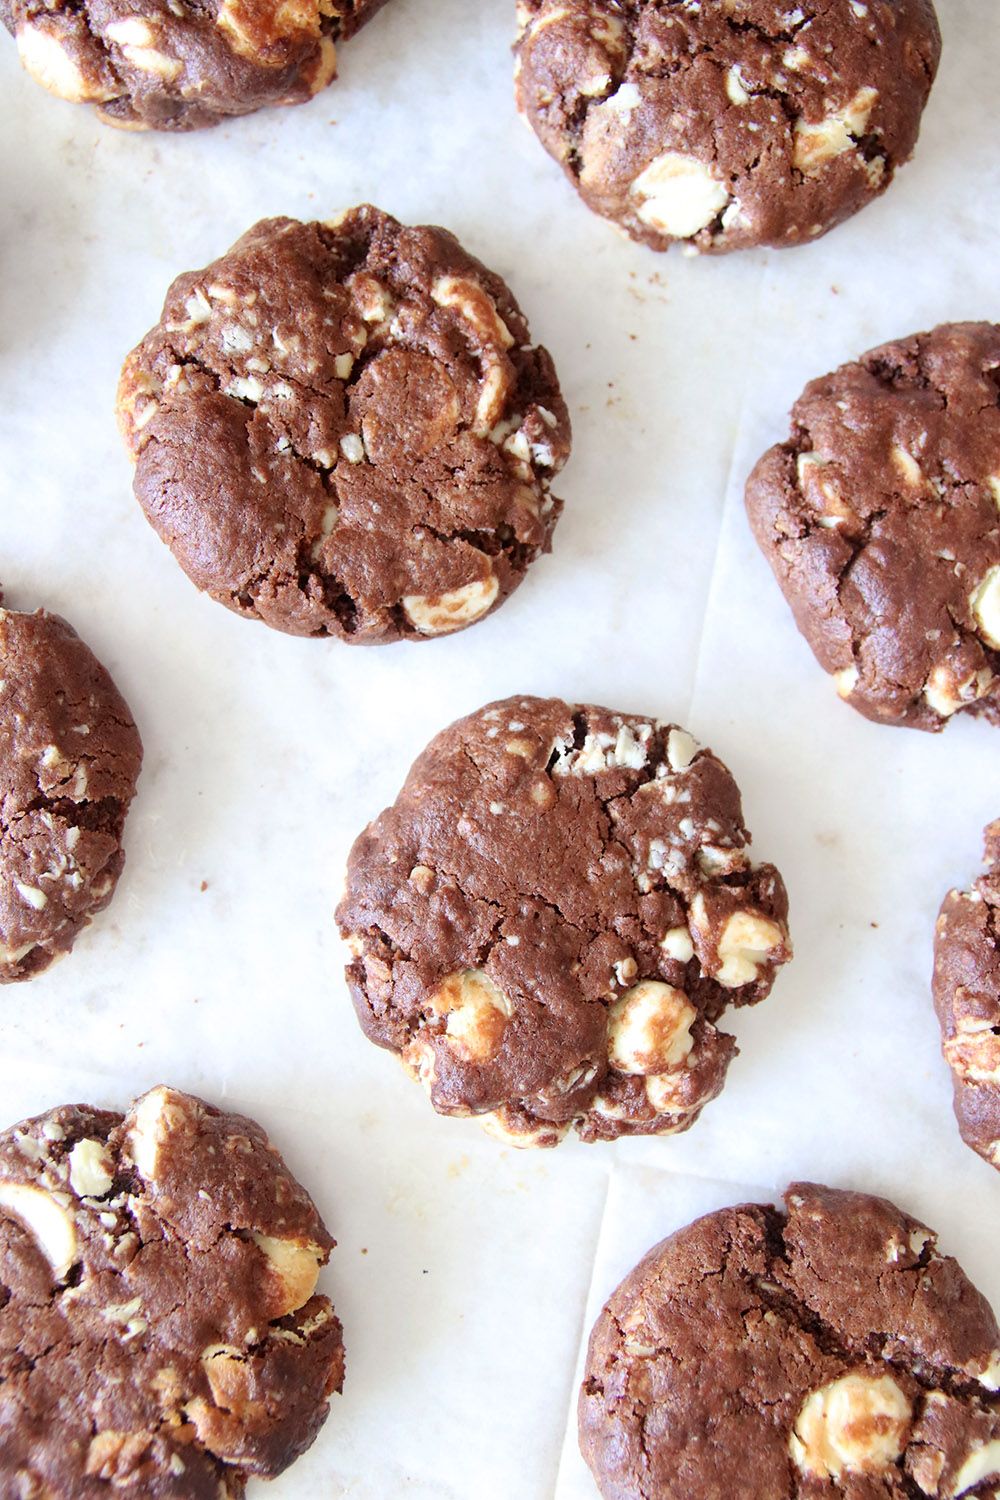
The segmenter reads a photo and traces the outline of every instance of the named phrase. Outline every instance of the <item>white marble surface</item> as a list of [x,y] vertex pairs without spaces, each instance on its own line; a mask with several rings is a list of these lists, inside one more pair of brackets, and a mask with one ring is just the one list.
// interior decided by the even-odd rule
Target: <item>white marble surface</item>
[[[591,1312],[648,1244],[702,1209],[807,1176],[884,1191],[932,1222],[999,1306],[1000,1179],[958,1141],[928,993],[932,920],[943,889],[976,869],[982,824],[1000,812],[995,731],[960,723],[939,739],[869,726],[840,704],[799,638],[742,517],[741,482],[805,380],[882,339],[957,316],[996,316],[996,206],[1000,198],[999,8],[994,0],[939,0],[947,50],[917,157],[883,201],[808,250],[707,261],[657,256],[626,243],[584,211],[516,118],[510,101],[509,0],[396,0],[342,56],[343,80],[312,105],[176,140],[114,133],[21,78],[11,46],[0,49],[5,148],[0,167],[0,574],[12,606],[64,612],[112,669],[142,728],[147,760],[128,832],[128,865],[114,905],[53,972],[1,996],[0,1111],[4,1122],[72,1098],[116,1105],[160,1079],[245,1108],[268,1126],[312,1189],[341,1244],[326,1279],[346,1323],[349,1382],[314,1450],[268,1492],[276,1499],[594,1500],[567,1429],[577,1354]],[[519,1156],[500,1151],[471,1124],[437,1120],[394,1063],[362,1042],[342,983],[331,915],[351,838],[394,794],[414,754],[440,725],[496,695],[550,691],[686,721],[738,774],[759,856],[777,861],[789,884],[797,958],[765,1005],[734,1022],[743,1048],[724,1095],[685,1138]],[[170,276],[214,257],[261,214],[327,215],[366,197],[408,219],[444,222],[507,277],[559,366],[577,431],[555,551],[496,617],[452,640],[365,652],[273,635],[198,596],[140,517],[111,408],[119,359],[155,318]]]

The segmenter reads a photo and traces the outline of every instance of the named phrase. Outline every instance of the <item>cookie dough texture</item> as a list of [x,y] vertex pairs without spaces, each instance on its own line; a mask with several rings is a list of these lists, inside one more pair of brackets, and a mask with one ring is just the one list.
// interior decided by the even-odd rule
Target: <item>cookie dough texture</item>
[[351,36],[385,1],[379,0],[138,0],[63,0],[0,0],[0,17],[15,38],[22,66],[46,90],[67,101],[93,104],[103,122],[129,129],[190,130],[269,106],[305,103],[335,79],[337,68],[336,43]]
[[25,1122],[0,1135],[0,1495],[16,1500],[103,1500],[118,1493],[157,1500],[238,1500],[249,1477],[277,1475],[310,1445],[327,1413],[328,1397],[342,1387],[343,1353],[340,1325],[326,1296],[314,1294],[318,1273],[334,1245],[313,1204],[256,1123],[162,1086],[136,1100],[126,1115],[72,1105]]
[[519,0],[520,33],[516,48],[516,91],[519,109],[592,210],[618,223],[631,237],[661,251],[678,240],[699,251],[720,252],[755,245],[787,246],[813,239],[847,218],[884,191],[913,150],[940,55],[940,33],[930,0],[719,0]]
[[538,554],[547,550],[561,506],[548,487],[569,454],[570,426],[550,356],[530,343],[529,327],[505,284],[438,227],[407,228],[373,207],[361,207],[330,223],[261,221],[215,264],[173,282],[160,322],[125,362],[119,393],[120,424],[136,464],[135,493],[152,524],[197,586],[242,615],[298,635],[331,635],[358,643],[427,638],[462,628],[481,618],[510,594]]
[[736,1043],[716,1025],[727,1007],[755,1004],[769,994],[777,967],[790,957],[785,889],[774,866],[750,864],[738,790],[725,765],[678,727],[557,700],[514,698],[488,706],[444,730],[416,761],[395,804],[371,824],[353,846],[338,922],[354,954],[346,975],[362,1027],[372,1041],[397,1053],[443,1115],[474,1115],[505,1144],[553,1146],[573,1127],[585,1141],[684,1131],[722,1087]]
[[792,410],[790,439],[765,453],[748,480],[746,502],[752,529],[793,611],[797,623],[840,695],[869,719],[937,732],[959,711],[1000,723],[1000,327],[985,323],[953,324],[879,347],[808,386]]
[[66,621],[42,611],[29,615],[0,608],[0,983],[31,978],[69,950],[83,926],[110,902],[124,863],[123,830],[141,765],[142,747],[131,713],[106,671]]
[[960,1496],[994,1496],[1000,1489],[1000,1336],[993,1313],[954,1260],[939,1254],[934,1233],[881,1198],[798,1183],[786,1193],[786,1211],[748,1204],[709,1215],[661,1242],[628,1276],[602,1311],[591,1337],[579,1409],[581,1449],[606,1500],[804,1500],[841,1496],[848,1500],[954,1500]]
[[987,869],[968,891],[951,890],[943,902],[936,926],[933,995],[942,1033],[943,1052],[953,1074],[955,1112],[963,1140],[989,1162],[1000,1170],[1000,819],[986,828],[985,845]]

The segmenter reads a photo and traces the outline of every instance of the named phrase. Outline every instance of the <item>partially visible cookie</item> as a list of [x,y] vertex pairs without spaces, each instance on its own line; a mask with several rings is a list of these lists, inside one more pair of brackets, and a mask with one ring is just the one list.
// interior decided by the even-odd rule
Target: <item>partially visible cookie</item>
[[987,323],[950,324],[878,348],[808,385],[792,410],[790,439],[766,452],[747,481],[746,502],[752,529],[793,611],[797,624],[843,698],[870,719],[936,732],[960,711],[1000,724],[1000,327]]
[[350,37],[386,0],[233,0],[142,0],[141,6],[121,0],[0,0],[0,18],[15,38],[22,66],[40,85],[61,99],[95,105],[100,120],[127,129],[191,130],[267,106],[305,103],[337,77],[336,43]]
[[329,1396],[342,1387],[344,1361],[341,1328],[327,1297],[315,1293],[318,1274],[334,1245],[314,1206],[257,1123],[162,1086],[136,1100],[126,1115],[71,1105],[24,1122],[0,1136],[0,1495],[15,1500],[102,1500],[119,1492],[155,1500],[238,1500],[251,1476],[273,1477],[311,1445],[327,1413]]
[[505,283],[438,227],[407,228],[373,207],[361,207],[328,224],[275,219],[256,224],[220,261],[173,282],[159,323],[125,362],[119,392],[119,418],[136,467],[135,492],[149,520],[196,585],[238,613],[297,635],[331,635],[360,644],[438,636],[474,623],[507,598],[549,542],[561,507],[549,485],[569,454],[570,422],[547,351],[531,344],[528,326]]
[[559,162],[590,208],[620,225],[631,237],[661,251],[678,241],[698,251],[719,252],[757,245],[789,246],[820,236],[882,193],[912,153],[940,56],[940,33],[931,0],[806,0],[792,7],[783,0],[708,0],[704,4],[662,0],[519,0],[516,82],[517,104],[551,156]]
[[985,831],[986,870],[968,891],[952,890],[944,900],[936,925],[933,994],[942,1033],[943,1052],[953,1074],[955,1112],[963,1140],[1000,1171],[1000,821],[995,821]]
[[554,699],[512,698],[486,707],[442,731],[417,760],[394,803],[355,842],[337,920],[354,954],[346,975],[362,1027],[372,1042],[396,1052],[442,1114],[477,1116],[492,1135],[514,1146],[555,1146],[573,1127],[585,1141],[686,1130],[721,1089],[737,1045],[717,1024],[728,1007],[756,1004],[769,994],[777,968],[790,957],[785,888],[774,866],[751,864],[738,787],[724,764],[677,726]]
[[1000,1331],[991,1309],[954,1260],[938,1253],[935,1234],[883,1198],[797,1183],[786,1192],[787,1212],[765,1205],[744,1205],[708,1215],[655,1246],[612,1296],[593,1328],[579,1404],[581,1448],[605,1500],[796,1500],[840,1496],[848,1500],[953,1500],[960,1496],[994,1496],[1000,1489]]
[[142,745],[130,711],[106,671],[66,621],[42,611],[28,615],[0,608],[0,983],[29,978],[69,951],[81,929],[110,901],[124,864],[123,831],[141,765]]

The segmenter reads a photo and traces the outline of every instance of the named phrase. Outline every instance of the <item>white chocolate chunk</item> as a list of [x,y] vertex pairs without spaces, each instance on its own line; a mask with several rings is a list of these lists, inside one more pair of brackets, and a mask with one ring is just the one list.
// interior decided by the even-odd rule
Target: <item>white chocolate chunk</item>
[[988,691],[994,679],[990,669],[984,668],[957,683],[953,672],[947,666],[939,665],[933,669],[922,693],[929,706],[943,718],[949,717],[967,705],[976,701]]
[[846,1473],[880,1473],[892,1468],[903,1453],[912,1420],[912,1407],[904,1392],[888,1375],[876,1376],[865,1373],[851,1373],[809,1394],[800,1410],[789,1444],[790,1455],[801,1473],[820,1479],[839,1479]]
[[608,1019],[608,1058],[610,1066],[620,1072],[632,1075],[650,1075],[664,1073],[680,1066],[691,1052],[693,1044],[691,1029],[697,1014],[684,993],[660,981],[644,980],[626,992],[610,1009]]
[[76,1143],[69,1154],[69,1179],[71,1188],[80,1197],[100,1198],[106,1196],[114,1183],[110,1160],[103,1142],[88,1137]]
[[514,345],[514,337],[500,315],[495,302],[482,285],[468,278],[445,276],[437,279],[432,285],[431,297],[438,306],[457,309],[461,316],[473,329],[481,342],[498,344],[505,350]]
[[705,164],[693,157],[677,152],[669,151],[655,158],[631,184],[630,195],[638,200],[637,212],[640,219],[654,229],[676,238],[689,238],[708,226],[730,202],[730,193]]
[[427,1004],[436,1014],[446,1016],[445,1038],[449,1046],[463,1060],[474,1063],[481,1063],[491,1060],[501,1048],[508,1021],[513,1013],[512,1002],[483,970],[468,969],[450,975],[433,995]]
[[808,123],[802,120],[797,121],[794,130],[793,162],[797,169],[808,175],[821,171],[827,164],[855,147],[859,138],[865,134],[873,108],[879,96],[875,88],[861,88],[845,107],[832,113],[819,123]]
[[702,748],[692,736],[682,729],[674,728],[669,733],[667,745],[667,757],[670,768],[674,773],[681,773],[687,770]]
[[892,460],[894,465],[907,485],[914,488],[919,488],[923,483],[923,472],[913,455],[900,444],[895,444],[892,450]]
[[949,1488],[948,1493],[950,1497],[959,1497],[986,1479],[1000,1475],[1000,1440],[994,1439],[973,1450],[966,1459]]
[[165,1086],[159,1086],[149,1092],[136,1102],[132,1110],[132,1121],[126,1133],[128,1147],[136,1168],[148,1184],[156,1181],[161,1149],[171,1132],[183,1121],[183,1111],[179,1106],[177,1093]]
[[477,1122],[487,1135],[506,1146],[518,1149],[526,1149],[554,1145],[568,1133],[570,1127],[569,1123],[541,1123],[528,1130],[514,1130],[505,1121],[500,1110],[477,1116]]
[[34,1238],[51,1267],[56,1280],[64,1279],[77,1259],[77,1235],[72,1217],[56,1200],[52,1194],[40,1187],[18,1183],[0,1182],[0,1209],[6,1209],[21,1221]]
[[283,1316],[296,1310],[307,1302],[315,1290],[324,1253],[320,1246],[308,1240],[282,1238],[255,1232],[251,1237],[266,1258],[278,1286],[281,1311],[275,1316]]
[[16,888],[23,901],[37,911],[43,910],[47,906],[48,898],[42,890],[35,886],[15,881]]
[[140,70],[154,74],[168,82],[174,81],[182,70],[182,62],[168,56],[154,46],[156,34],[149,22],[140,16],[133,15],[109,25],[106,29],[107,38],[120,47],[127,62]]
[[977,622],[979,632],[990,646],[1000,650],[1000,564],[990,569],[970,598],[970,607]]
[[744,83],[739,65],[735,64],[729,68],[726,77],[726,89],[727,95],[731,102],[739,107],[745,106],[750,100],[751,96]]
[[33,21],[21,24],[16,30],[16,43],[21,64],[27,73],[46,90],[60,98],[72,102],[105,102],[115,97],[115,91],[89,81],[67,50],[60,35],[47,25],[43,16]]
[[496,600],[499,590],[499,581],[492,572],[487,579],[480,579],[436,597],[417,595],[405,595],[401,603],[410,621],[421,634],[430,635],[447,633],[472,623],[486,614]]

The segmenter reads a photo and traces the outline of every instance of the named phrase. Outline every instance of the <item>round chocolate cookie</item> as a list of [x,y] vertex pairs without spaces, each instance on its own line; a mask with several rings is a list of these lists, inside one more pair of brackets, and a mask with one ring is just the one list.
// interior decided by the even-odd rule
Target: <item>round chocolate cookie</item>
[[22,65],[35,81],[62,100],[94,104],[102,121],[128,129],[190,130],[267,106],[305,103],[333,80],[337,71],[336,42],[350,37],[385,0],[223,0],[144,0],[140,9],[130,0],[0,0],[0,17],[15,38]]
[[547,351],[529,344],[529,329],[508,288],[441,228],[406,228],[368,205],[328,223],[263,220],[208,269],[178,277],[168,294],[161,322],[127,359],[119,388],[119,416],[136,468],[135,492],[150,521],[196,585],[237,612],[291,633],[369,643],[443,635],[477,621],[512,592],[537,554],[547,550],[561,506],[548,487],[569,454],[570,424]]
[[955,1112],[963,1140],[995,1167],[1000,1170],[1000,819],[987,827],[985,834],[986,871],[968,891],[953,890],[945,897],[936,925],[933,994],[942,1033],[943,1051],[953,1075]]
[[28,615],[0,608],[0,983],[30,978],[70,950],[79,931],[110,901],[124,864],[123,831],[141,765],[142,745],[130,712],[106,671],[66,621],[42,611]]
[[511,1146],[550,1146],[574,1127],[585,1141],[684,1131],[722,1088],[736,1042],[715,1025],[729,1005],[754,1005],[769,994],[777,967],[790,957],[785,888],[773,865],[751,866],[738,788],[724,765],[680,728],[595,707],[573,707],[556,699],[512,698],[474,713],[440,733],[414,764],[398,799],[355,841],[337,921],[354,954],[346,975],[362,1027],[372,1041],[397,1053],[442,1114],[478,1116],[489,1132]]
[[940,35],[931,0],[806,0],[794,7],[780,0],[521,0],[516,73],[517,105],[593,211],[615,221],[633,238],[661,251],[679,240],[699,251],[721,252],[760,244],[787,246],[820,236],[883,192],[913,151],[940,54]]
[[877,349],[808,385],[792,410],[790,440],[766,452],[747,482],[746,500],[751,526],[813,652],[844,698],[869,719],[936,732],[960,710],[1000,725],[1000,327],[984,323],[950,324]]
[[797,1500],[841,1495],[847,1500],[934,1500],[994,1496],[1000,1489],[1000,1333],[993,1313],[954,1260],[938,1254],[935,1234],[882,1198],[798,1183],[786,1193],[787,1213],[765,1205],[742,1205],[706,1216],[657,1245],[615,1291],[593,1328],[579,1405],[581,1448],[605,1500]]
[[344,1362],[341,1327],[326,1296],[314,1295],[318,1274],[334,1245],[314,1206],[257,1124],[161,1086],[137,1100],[125,1116],[78,1105],[57,1109],[0,1135],[0,1494],[8,1500],[96,1500],[121,1492],[157,1500],[238,1500],[249,1477],[278,1475],[312,1443],[328,1411],[328,1397],[342,1386]]

